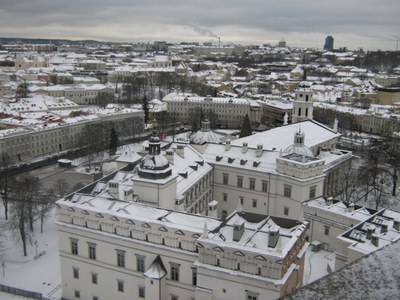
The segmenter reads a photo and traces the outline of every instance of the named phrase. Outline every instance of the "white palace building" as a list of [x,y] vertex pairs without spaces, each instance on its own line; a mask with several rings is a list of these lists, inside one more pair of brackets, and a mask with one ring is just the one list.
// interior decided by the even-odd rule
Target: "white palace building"
[[304,260],[309,232],[309,222],[304,220],[304,207],[310,200],[333,195],[341,168],[351,160],[351,152],[336,149],[336,139],[340,136],[335,131],[312,120],[306,120],[299,123],[285,126],[237,140],[219,143],[209,130],[209,123],[205,121],[200,135],[209,137],[210,142],[197,134],[192,141],[200,141],[198,145],[190,143],[172,143],[163,148],[158,137],[154,135],[150,138],[146,155],[138,160],[133,168],[125,168],[57,202],[63,299],[163,299],[180,300],[244,299],[248,300],[277,299],[301,287],[303,282]]

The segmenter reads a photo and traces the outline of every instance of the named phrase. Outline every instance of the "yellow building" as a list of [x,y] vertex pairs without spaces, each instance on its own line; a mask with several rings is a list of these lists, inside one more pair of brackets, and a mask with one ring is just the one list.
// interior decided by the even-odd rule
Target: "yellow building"
[[391,105],[395,103],[400,102],[400,87],[387,87],[385,88],[379,88],[378,91],[377,96],[378,100],[378,104],[389,105]]

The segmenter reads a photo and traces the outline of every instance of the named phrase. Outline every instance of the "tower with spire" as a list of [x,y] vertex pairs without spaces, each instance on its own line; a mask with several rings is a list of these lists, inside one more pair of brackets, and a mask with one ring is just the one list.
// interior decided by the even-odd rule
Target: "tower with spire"
[[293,104],[292,123],[300,122],[308,119],[311,120],[313,119],[313,109],[312,92],[310,83],[304,81],[299,83],[299,85],[295,93],[295,98]]

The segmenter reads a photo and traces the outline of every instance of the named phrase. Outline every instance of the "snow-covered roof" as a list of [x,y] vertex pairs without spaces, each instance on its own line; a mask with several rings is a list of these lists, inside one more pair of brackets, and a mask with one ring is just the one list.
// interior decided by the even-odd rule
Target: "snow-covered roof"
[[232,141],[232,145],[240,146],[244,143],[247,143],[249,147],[255,148],[258,144],[263,144],[265,149],[270,149],[283,150],[293,144],[293,134],[301,128],[301,131],[305,133],[305,140],[304,144],[309,148],[313,148],[339,137],[341,135],[332,131],[333,130],[315,121],[308,120],[303,122],[284,126],[276,128]]
[[190,138],[191,143],[195,144],[202,145],[206,143],[219,143],[220,141],[217,135],[212,131],[202,131],[200,130],[192,135]]
[[[284,258],[292,247],[298,240],[301,234],[306,230],[307,222],[303,222],[292,220],[276,218],[263,215],[254,214],[246,212],[235,212],[217,230],[210,232],[205,236],[204,234],[199,238],[198,242],[220,247],[224,249],[228,248],[260,255],[264,255],[277,258]],[[236,224],[244,224],[243,233],[238,238],[234,238],[234,232]],[[271,232],[278,235],[277,243],[271,243]]]
[[363,299],[367,300],[384,299],[397,299],[400,291],[400,260],[397,258],[400,251],[400,242],[397,241],[347,266],[342,269],[312,283],[304,287],[292,295],[287,296],[287,299],[297,300],[295,299],[311,299],[317,300],[334,299]]
[[94,214],[99,213],[114,216],[118,218],[134,220],[140,222],[155,224],[169,228],[183,230],[194,233],[201,234],[203,231],[204,225],[206,222],[208,230],[215,230],[222,222],[209,217],[184,213],[140,204],[141,203],[111,200],[102,196],[103,194],[96,196],[80,194],[76,194],[69,200],[61,199],[56,203],[61,207],[77,209],[89,211]]
[[115,160],[118,162],[126,162],[133,163],[138,161],[143,157],[133,150],[132,145],[127,145],[125,146],[124,146],[121,152],[121,155]]
[[251,99],[243,98],[235,98],[213,97],[201,97],[196,95],[190,94],[184,94],[173,93],[166,95],[163,99],[163,101],[170,102],[181,102],[185,101],[192,102],[204,102],[209,101],[213,103],[230,104],[239,104],[255,106],[261,106],[257,102]]
[[[371,253],[387,245],[400,240],[400,226],[395,224],[400,222],[400,213],[392,211],[388,214],[383,210],[376,213],[366,220],[345,232],[338,237],[341,242],[346,244],[352,251],[360,253],[363,255]],[[368,228],[372,228],[372,235],[375,236],[375,241],[368,233]]]

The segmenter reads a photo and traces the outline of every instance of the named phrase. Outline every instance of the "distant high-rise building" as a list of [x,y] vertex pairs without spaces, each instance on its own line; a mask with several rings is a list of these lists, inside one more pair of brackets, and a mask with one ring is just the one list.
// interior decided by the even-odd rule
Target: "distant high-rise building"
[[325,40],[324,49],[327,50],[333,50],[334,46],[334,40],[333,36],[330,35],[325,38]]
[[286,47],[286,41],[282,39],[282,40],[278,42],[278,47]]

